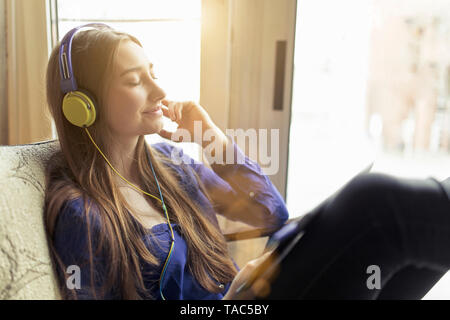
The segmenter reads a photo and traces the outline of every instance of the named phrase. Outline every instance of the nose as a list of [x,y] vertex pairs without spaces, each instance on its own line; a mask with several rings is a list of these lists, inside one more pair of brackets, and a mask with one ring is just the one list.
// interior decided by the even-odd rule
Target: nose
[[162,100],[166,97],[166,94],[164,90],[157,84],[153,81],[149,92],[149,99],[154,102]]

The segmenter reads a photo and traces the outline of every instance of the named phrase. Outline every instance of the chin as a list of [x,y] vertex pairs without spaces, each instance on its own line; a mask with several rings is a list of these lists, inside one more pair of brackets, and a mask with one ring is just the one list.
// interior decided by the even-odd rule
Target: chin
[[154,123],[146,130],[144,135],[153,134],[158,134],[163,128],[163,122],[161,121],[159,121]]
[[156,127],[155,132],[156,133],[158,133],[163,129],[164,125],[164,121],[163,123],[162,119],[159,121],[158,122],[155,127]]

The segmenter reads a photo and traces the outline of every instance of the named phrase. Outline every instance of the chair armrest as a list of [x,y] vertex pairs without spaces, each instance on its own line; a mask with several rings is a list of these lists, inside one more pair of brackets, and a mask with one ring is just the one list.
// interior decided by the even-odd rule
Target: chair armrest
[[254,228],[254,229],[242,231],[235,232],[224,234],[226,241],[234,241],[251,239],[263,237],[269,233],[267,232],[273,231],[271,232],[275,231],[273,229],[261,228]]
[[[247,230],[228,233],[224,234],[224,236],[227,242],[233,241],[244,240],[259,238],[269,236],[281,228],[282,227],[278,228],[254,228]],[[302,218],[303,217],[297,217],[299,218],[294,218],[287,220],[285,224],[292,223],[290,222],[296,221]]]

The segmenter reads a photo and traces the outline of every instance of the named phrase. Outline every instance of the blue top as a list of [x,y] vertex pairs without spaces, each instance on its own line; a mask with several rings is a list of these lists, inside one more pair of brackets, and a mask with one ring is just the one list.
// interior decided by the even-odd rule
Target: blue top
[[[232,220],[244,222],[254,226],[280,228],[288,218],[288,212],[282,197],[267,176],[263,174],[258,164],[245,156],[234,141],[230,138],[231,142],[230,147],[234,152],[234,164],[212,164],[210,168],[184,154],[182,149],[166,143],[158,143],[151,146],[156,150],[172,159],[178,156],[181,161],[187,164],[187,174],[176,162],[167,164],[180,174],[178,179],[191,198],[199,204],[205,214],[214,225],[218,226],[217,214],[221,214]],[[82,198],[78,198],[66,202],[61,210],[56,224],[53,242],[57,253],[65,266],[76,265],[80,267],[81,277],[81,289],[77,289],[78,299],[93,299],[89,286],[91,277],[89,265],[89,254],[87,249],[87,227],[91,229],[95,239],[95,232],[99,232],[99,224],[94,220],[89,222],[84,213]],[[226,284],[222,293],[212,293],[205,290],[192,275],[187,266],[187,245],[180,232],[178,225],[172,224],[175,237],[175,244],[173,253],[162,284],[162,290],[166,299],[189,299],[193,300],[202,299],[222,299],[231,284]],[[151,227],[152,234],[145,237],[144,241],[151,252],[161,261],[165,261],[170,247],[170,231],[166,222]],[[161,299],[157,283],[163,266],[155,267],[143,261],[142,268],[145,286],[152,296],[157,299]],[[97,255],[94,259],[94,283],[101,285],[104,271],[109,259]],[[246,206],[245,210],[225,210],[226,206],[237,202],[242,197],[251,199],[252,207]],[[199,188],[194,171],[212,196],[212,204],[205,196]],[[119,298],[112,293],[105,297],[111,299]],[[61,283],[65,285],[64,278],[60,273]]]

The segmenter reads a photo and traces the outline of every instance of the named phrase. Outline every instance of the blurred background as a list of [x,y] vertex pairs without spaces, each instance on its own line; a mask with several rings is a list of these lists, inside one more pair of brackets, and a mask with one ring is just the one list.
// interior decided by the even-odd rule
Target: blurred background
[[[268,176],[285,198],[292,218],[303,215],[360,171],[372,164],[372,171],[383,172],[411,178],[435,177],[441,179],[448,177],[450,172],[450,0],[142,0],[0,0],[0,141],[2,145],[22,144],[57,138],[46,110],[44,78],[46,64],[50,50],[71,28],[88,22],[103,22],[136,36],[142,43],[155,68],[160,83],[170,99],[199,101],[222,130],[229,128],[279,130],[279,140],[270,142],[270,135],[257,137],[277,146],[270,156],[278,165],[278,170]],[[241,244],[236,259],[240,265],[259,254],[262,246],[250,240]],[[450,298],[450,276],[446,275],[425,298]],[[262,161],[264,154],[251,157],[265,169],[269,164]],[[240,142],[241,148],[249,154],[249,147],[245,140]],[[160,140],[155,136],[148,136],[149,141]]]

